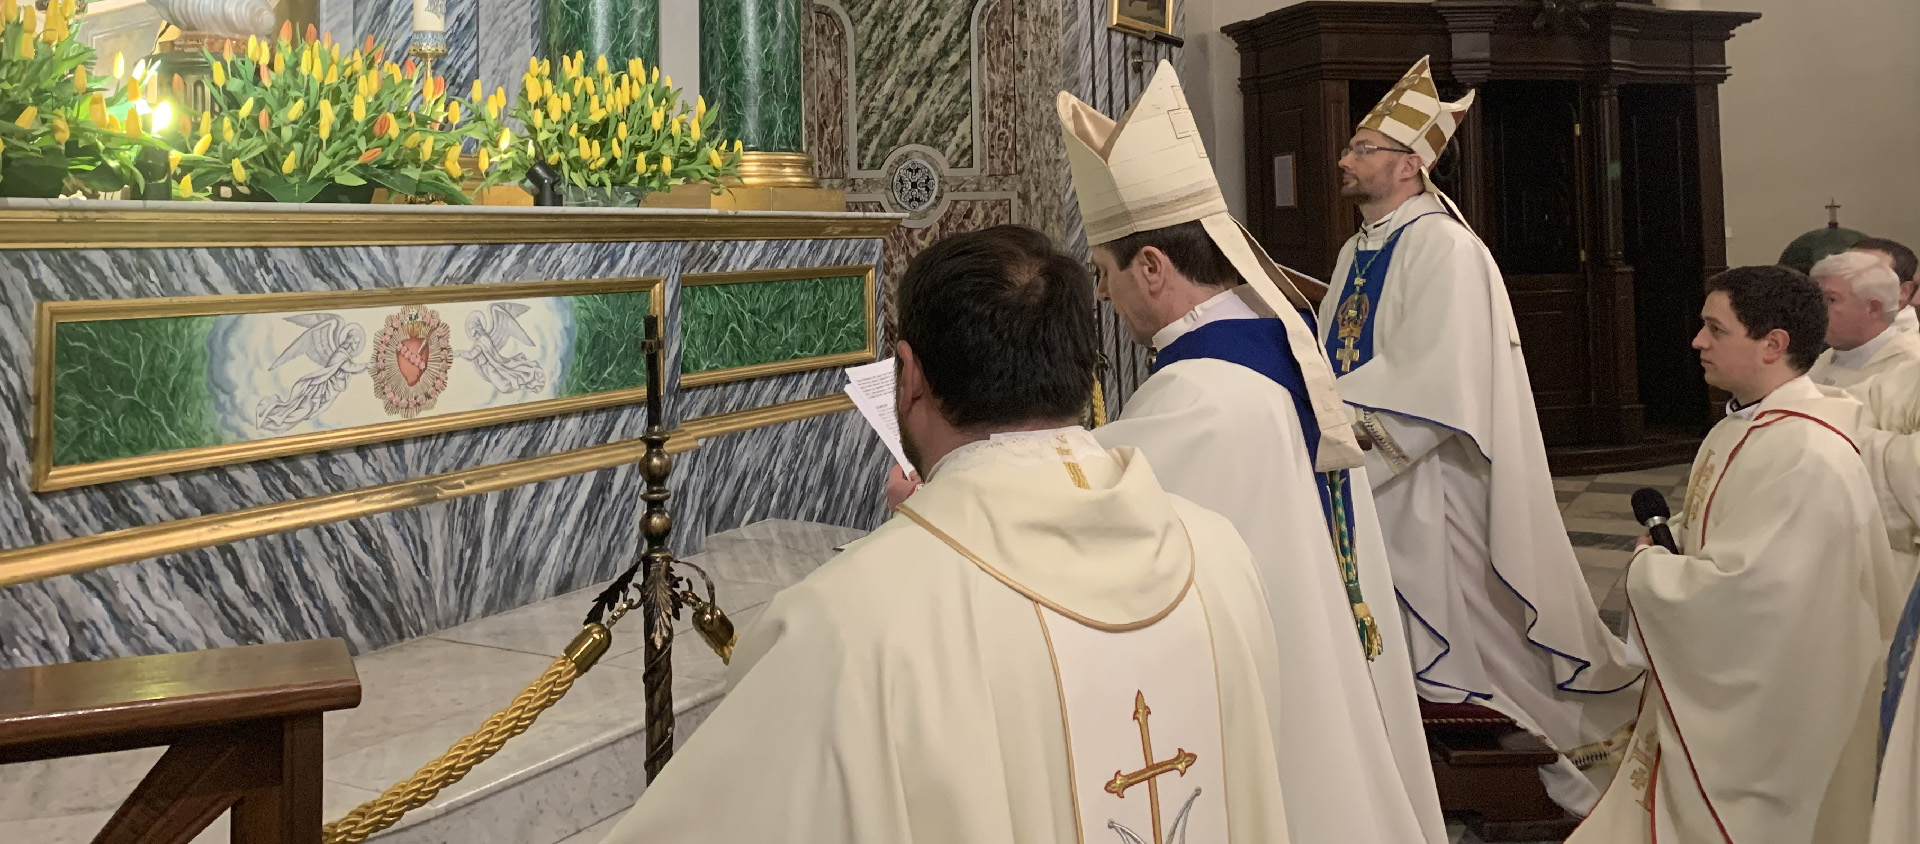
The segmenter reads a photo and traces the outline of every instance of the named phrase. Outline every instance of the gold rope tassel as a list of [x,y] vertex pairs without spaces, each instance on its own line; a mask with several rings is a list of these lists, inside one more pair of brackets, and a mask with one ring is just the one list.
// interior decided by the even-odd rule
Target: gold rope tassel
[[432,800],[441,790],[463,778],[471,769],[495,755],[507,741],[526,731],[540,714],[564,697],[579,676],[585,673],[609,647],[611,638],[606,625],[589,624],[539,678],[517,695],[509,705],[486,720],[479,729],[456,742],[446,752],[376,798],[358,806],[342,818],[323,827],[324,844],[356,844],[396,823],[405,813]]
[[1092,427],[1100,427],[1107,424],[1107,411],[1104,396],[1103,386],[1096,375],[1091,396],[1091,410],[1093,422]]
[[1618,764],[1625,756],[1638,721],[1627,723],[1602,740],[1576,748],[1564,754],[1575,766],[1578,770],[1585,771],[1603,764]]

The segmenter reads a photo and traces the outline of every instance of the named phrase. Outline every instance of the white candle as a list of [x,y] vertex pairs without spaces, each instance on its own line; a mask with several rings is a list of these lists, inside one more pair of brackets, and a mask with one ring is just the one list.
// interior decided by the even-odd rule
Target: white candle
[[446,0],[413,0],[413,31],[418,32],[445,32]]

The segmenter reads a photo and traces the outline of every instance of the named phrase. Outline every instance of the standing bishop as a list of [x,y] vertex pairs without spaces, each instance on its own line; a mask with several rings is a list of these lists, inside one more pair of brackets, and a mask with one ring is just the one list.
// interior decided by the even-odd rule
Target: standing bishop
[[1407,624],[1413,670],[1421,697],[1442,703],[1480,703],[1509,717],[1563,754],[1541,773],[1550,796],[1572,812],[1584,814],[1599,792],[1567,757],[1608,738],[1631,717],[1641,669],[1601,621],[1559,516],[1514,317],[1496,261],[1428,175],[1473,98],[1443,103],[1423,57],[1361,123],[1340,161],[1343,195],[1357,201],[1366,224],[1343,248],[1320,312],[1319,332],[1356,422],[1373,443],[1366,466]]
[[1134,448],[1105,449],[1075,422],[1092,388],[1096,338],[1092,279],[1036,230],[1007,226],[947,238],[918,254],[898,285],[897,410],[905,452],[925,481],[881,527],[775,598],[742,636],[723,701],[609,836],[613,844],[978,844],[982,842],[1083,842],[1285,844],[1288,840],[1273,742],[1280,679],[1264,591],[1246,546],[1225,519],[1163,491],[1146,459]]
[[[1229,215],[1173,68],[1163,62],[1141,98],[1118,123],[1063,92],[1058,103],[1068,157],[1103,298],[1109,299],[1137,342],[1157,349],[1153,374],[1129,400],[1121,419],[1095,432],[1107,447],[1134,446],[1150,458],[1167,489],[1230,518],[1253,550],[1278,637],[1283,721],[1276,736],[1286,811],[1293,840],[1350,844],[1443,844],[1445,832],[1405,652],[1405,634],[1393,613],[1393,584],[1354,433],[1312,329],[1297,309],[1308,306],[1288,272],[1276,266]],[[1381,625],[1368,607],[1385,610]]]
[[1683,509],[1671,525],[1678,552],[1643,542],[1626,572],[1632,634],[1644,650],[1652,672],[1625,760],[1596,808],[1569,840],[1570,844],[1616,844],[1659,841],[1758,844],[1858,844],[1867,840],[1887,644],[1909,587],[1883,540],[1879,507],[1853,438],[1859,405],[1842,391],[1817,385],[1803,375],[1820,348],[1826,314],[1818,287],[1796,270],[1778,266],[1735,268],[1709,279],[1697,348],[1707,382],[1732,394],[1726,417],[1710,431],[1695,459]]

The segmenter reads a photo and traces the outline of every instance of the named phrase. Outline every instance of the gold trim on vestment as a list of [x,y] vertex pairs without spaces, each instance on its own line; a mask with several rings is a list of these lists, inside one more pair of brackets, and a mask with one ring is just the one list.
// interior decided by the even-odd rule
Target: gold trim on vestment
[[[0,551],[0,587],[238,541],[440,502],[623,465],[639,460],[647,447],[640,439],[633,439],[511,462],[481,466],[431,476],[239,510],[153,524]],[[803,400],[691,420],[675,432],[667,447],[670,454],[692,450],[707,438],[854,409],[851,399],[842,392]]]
[[1381,423],[1374,411],[1362,409],[1358,412],[1359,421],[1396,475],[1404,472],[1412,464],[1403,448],[1392,437]]
[[904,503],[895,510],[906,516],[985,572],[1008,587],[1046,608],[1085,626],[1105,632],[1125,632],[1146,628],[1166,618],[1180,603],[1194,583],[1194,553],[1191,537],[1183,521],[1181,525],[1186,536],[1189,552],[1189,566],[1186,579],[1173,599],[1167,606],[1148,617],[1138,621],[1121,623],[1111,623],[1095,620],[1062,606],[1014,580],[985,561]]
[[38,302],[35,317],[34,356],[34,424],[31,434],[31,490],[45,492],[140,477],[187,471],[519,421],[643,401],[647,390],[639,387],[326,430],[60,466],[54,465],[54,341],[56,328],[62,323],[352,309],[535,298],[649,292],[650,313],[664,317],[664,280],[659,277],[625,278],[383,288],[356,290]]
[[1060,707],[1061,722],[1066,753],[1069,793],[1072,798],[1073,817],[1077,842],[1085,843],[1083,820],[1081,816],[1077,777],[1071,739],[1070,720],[1066,702],[1064,684],[1060,674],[1058,658],[1047,623],[1042,605],[1035,600],[1032,604],[1047,647]]
[[858,216],[844,213],[636,212],[631,209],[571,210],[481,208],[425,211],[414,205],[379,211],[315,207],[262,209],[258,203],[168,203],[143,208],[74,206],[45,209],[0,208],[0,250],[231,247],[439,245],[757,240],[878,239],[900,223],[897,216]]
[[688,274],[681,276],[682,310],[684,314],[684,292],[688,287],[741,283],[751,283],[845,277],[863,278],[866,346],[863,350],[682,374],[679,381],[680,387],[693,387],[745,380],[773,375],[868,363],[877,359],[878,348],[876,267],[872,265],[844,266]]

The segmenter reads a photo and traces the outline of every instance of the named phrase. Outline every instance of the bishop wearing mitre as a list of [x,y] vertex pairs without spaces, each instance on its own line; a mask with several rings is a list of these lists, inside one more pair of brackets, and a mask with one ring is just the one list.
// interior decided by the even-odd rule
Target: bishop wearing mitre
[[1326,359],[1300,309],[1309,307],[1290,272],[1275,265],[1229,214],[1175,72],[1164,61],[1138,101],[1117,123],[1063,91],[1058,103],[1072,175],[1100,288],[1139,343],[1156,349],[1152,374],[1127,403],[1122,418],[1095,431],[1106,447],[1136,447],[1151,461],[1165,488],[1230,518],[1252,548],[1278,637],[1281,722],[1276,735],[1287,820],[1295,841],[1353,844],[1442,844],[1446,839],[1389,569],[1359,449]]
[[1611,785],[1569,844],[1636,842],[1738,842],[1742,844],[1857,844],[1868,840],[1888,641],[1913,580],[1887,549],[1873,487],[1855,446],[1858,402],[1804,376],[1821,347],[1827,318],[1819,287],[1798,271],[1778,266],[1735,268],[1709,279],[1701,332],[1694,339],[1708,383],[1732,393],[1726,416],[1709,433],[1695,458],[1683,509],[1671,525],[1678,552],[1648,544],[1635,554],[1626,576],[1632,635],[1645,653],[1651,674],[1625,760]]
[[918,254],[898,287],[897,412],[906,453],[924,481],[881,527],[774,599],[740,639],[725,698],[609,835],[614,844],[978,844],[982,842],[1080,842],[1285,844],[1288,840],[1272,731],[1282,717],[1273,630],[1249,551],[1226,520],[1164,491],[1145,457],[1133,448],[1106,449],[1076,422],[1091,388],[1096,346],[1093,285],[1082,266],[1032,229],[1006,226],[949,237]]
[[1555,802],[1581,815],[1598,799],[1599,789],[1568,759],[1602,745],[1632,717],[1641,669],[1601,620],[1560,519],[1514,315],[1495,259],[1428,175],[1474,98],[1443,102],[1423,57],[1364,119],[1339,162],[1344,195],[1358,203],[1365,225],[1343,248],[1320,312],[1319,329],[1344,399],[1373,444],[1366,467],[1410,638],[1410,656],[1420,696],[1440,703],[1478,703],[1508,716],[1563,754],[1541,776]]

